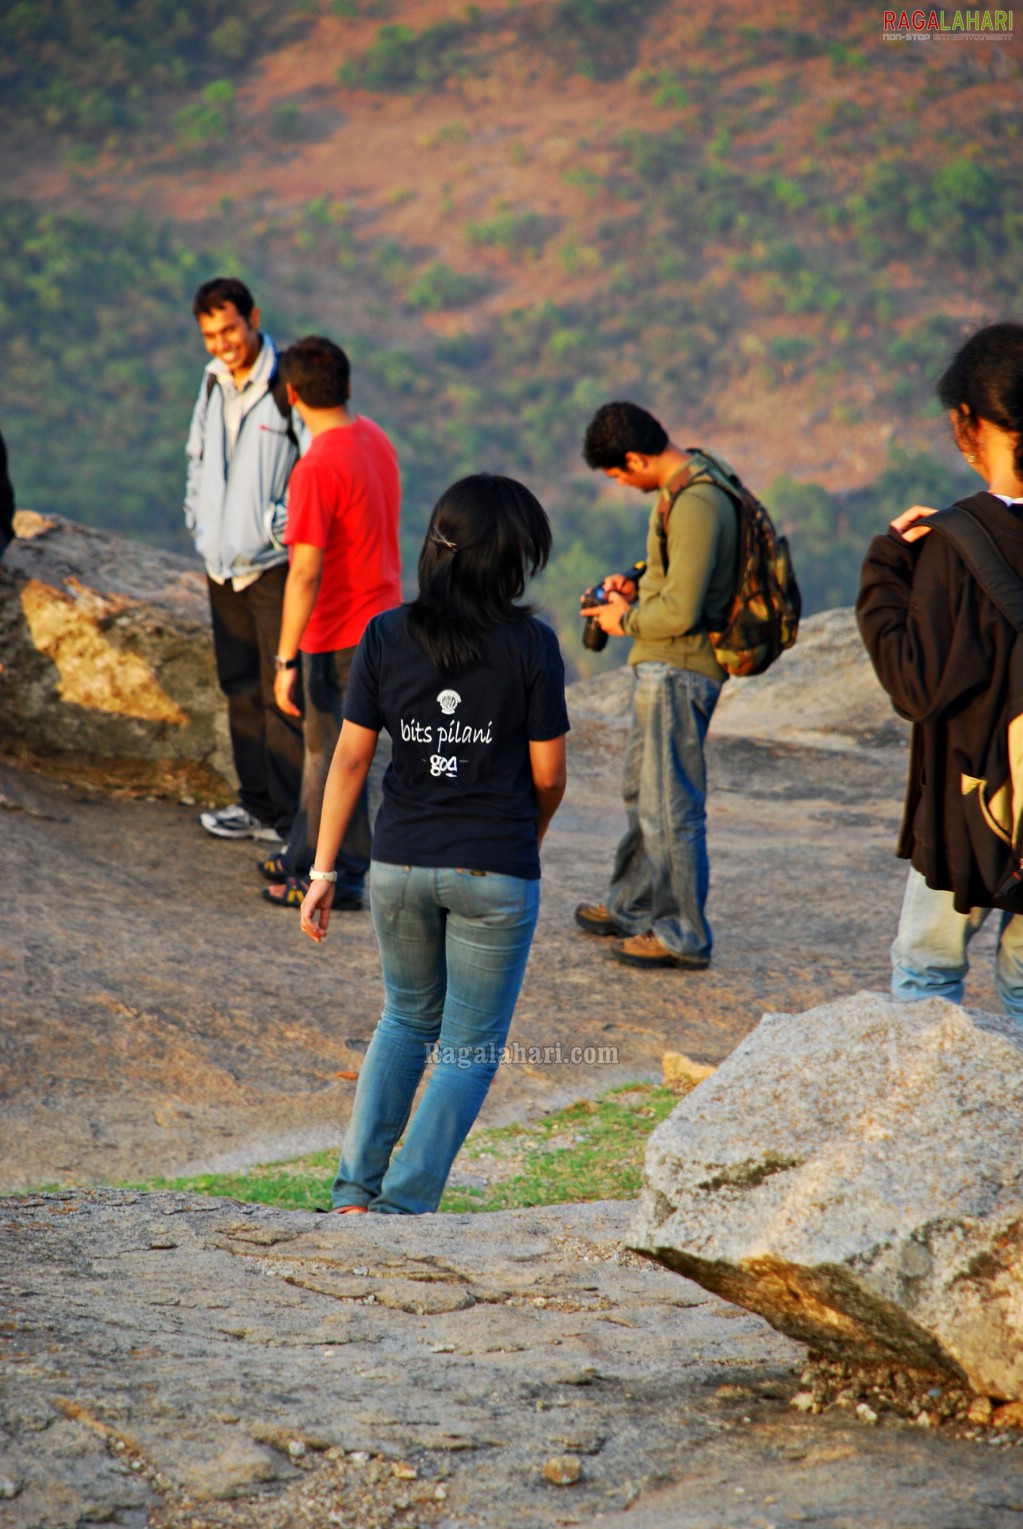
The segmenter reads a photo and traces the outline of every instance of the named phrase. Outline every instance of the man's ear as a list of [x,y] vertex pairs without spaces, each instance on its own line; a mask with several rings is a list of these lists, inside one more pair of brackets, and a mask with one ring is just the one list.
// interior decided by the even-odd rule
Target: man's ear
[[249,317],[249,326],[255,330],[259,330],[261,319],[261,313],[258,306],[254,306]]
[[625,462],[626,470],[631,473],[644,472],[649,464],[649,459],[646,455],[632,451],[626,452]]
[[290,407],[294,408],[298,401],[298,396],[293,386],[289,381],[285,381],[285,385],[287,400]]

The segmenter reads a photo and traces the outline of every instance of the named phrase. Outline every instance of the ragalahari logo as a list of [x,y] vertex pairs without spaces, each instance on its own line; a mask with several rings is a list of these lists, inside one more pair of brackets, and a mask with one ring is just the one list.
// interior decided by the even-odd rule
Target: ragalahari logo
[[910,11],[887,10],[883,12],[883,32],[885,37],[893,39],[1007,41],[1013,37],[1013,10],[936,10],[915,9]]

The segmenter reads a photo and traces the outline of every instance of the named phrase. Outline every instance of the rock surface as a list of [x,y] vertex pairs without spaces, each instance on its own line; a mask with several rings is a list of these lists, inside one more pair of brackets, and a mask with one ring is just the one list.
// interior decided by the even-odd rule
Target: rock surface
[[[615,1529],[752,1529],[820,1521],[855,1529],[996,1529],[1020,1521],[1023,1479],[1013,1428],[998,1429],[996,1451],[948,1426],[921,1431],[884,1412],[872,1427],[839,1397],[821,1417],[791,1409],[802,1351],[763,1322],[624,1252],[629,1207],[597,1206],[377,1226],[375,1218],[322,1219],[179,1196],[68,1191],[11,1201],[0,1210],[0,1346],[7,1359],[0,1396],[0,1521],[22,1529],[117,1523],[123,1529],[296,1529],[297,1525],[543,1526],[597,1522]],[[178,800],[126,800],[89,788],[64,755],[60,781],[0,761],[0,849],[7,888],[0,942],[0,1186],[7,1190],[227,1170],[339,1144],[358,1065],[382,997],[369,914],[340,918],[323,950],[300,938],[296,920],[260,901],[255,847],[210,840]],[[620,781],[630,675],[602,678],[605,709],[572,686],[569,793],[545,843],[542,917],[510,1039],[526,1047],[565,1048],[557,1065],[500,1067],[481,1124],[518,1120],[659,1072],[666,1051],[719,1064],[770,1008],[803,1007],[883,982],[905,871],[891,855],[906,761],[900,740],[842,725],[833,698],[864,673],[848,613],[835,613],[834,652],[822,640],[818,666],[758,712],[755,680],[726,690],[708,745],[714,965],[700,975],[626,970],[572,924],[573,905],[601,894],[621,822]],[[990,926],[972,945],[971,999],[993,1005]],[[542,1468],[572,1455],[580,1480],[551,1485]],[[616,1048],[612,1066],[569,1060],[577,1046]],[[191,605],[208,658],[201,578]],[[136,759],[125,783],[139,792],[143,761]],[[741,700],[753,721],[728,730]],[[97,541],[85,560],[95,572],[105,557]],[[149,572],[127,595],[146,596]]]
[[791,1409],[801,1350],[762,1321],[624,1250],[629,1206],[606,1204],[472,1216],[334,1218],[172,1194],[137,1195],[108,1189],[0,1201],[3,1390],[0,1394],[0,1475],[11,1488],[1,1513],[5,1529],[76,1529],[85,1523],[133,1529],[294,1529],[301,1524],[516,1529],[598,1523],[610,1529],[754,1529],[818,1521],[866,1529],[992,1529],[1013,1522],[1023,1495],[1023,1453],[1006,1432],[994,1475],[990,1447],[893,1422],[868,1427],[852,1408],[812,1419]]
[[7,747],[16,742],[35,754],[206,766],[211,784],[234,782],[223,698],[216,682],[205,579],[196,564],[112,533],[91,530],[66,520],[19,511],[15,522],[17,534],[0,566],[0,731]]
[[759,1312],[783,1332],[838,1358],[903,1365],[963,1377],[976,1392],[1007,1399],[1023,1399],[1023,1162],[1019,1148],[1023,1112],[1023,1028],[1002,1017],[967,1010],[940,1000],[905,1006],[874,994],[861,994],[799,1014],[771,1014],[654,1132],[647,1149],[642,1197],[630,1237],[631,1245],[730,1300]]

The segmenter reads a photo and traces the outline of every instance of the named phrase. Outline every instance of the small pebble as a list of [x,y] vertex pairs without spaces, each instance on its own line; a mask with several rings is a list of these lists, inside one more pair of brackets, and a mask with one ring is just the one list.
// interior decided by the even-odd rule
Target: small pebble
[[399,1479],[408,1480],[413,1480],[418,1478],[418,1473],[417,1468],[406,1462],[399,1461],[392,1464],[392,1474]]
[[20,1490],[19,1484],[11,1478],[6,1476],[0,1476],[0,1499],[8,1500],[14,1498]]
[[290,1440],[288,1446],[288,1454],[293,1459],[298,1459],[303,1458],[306,1454],[306,1445],[300,1440]]
[[807,1413],[811,1411],[814,1405],[814,1398],[811,1392],[806,1391],[802,1391],[795,1394],[790,1401],[790,1406],[801,1412]]
[[579,1481],[582,1473],[580,1459],[575,1455],[561,1455],[549,1459],[543,1467],[543,1474],[547,1481],[555,1485],[562,1486],[574,1484]]
[[855,1410],[858,1417],[864,1422],[868,1424],[876,1424],[878,1420],[878,1413],[866,1403],[861,1402],[857,1406]]

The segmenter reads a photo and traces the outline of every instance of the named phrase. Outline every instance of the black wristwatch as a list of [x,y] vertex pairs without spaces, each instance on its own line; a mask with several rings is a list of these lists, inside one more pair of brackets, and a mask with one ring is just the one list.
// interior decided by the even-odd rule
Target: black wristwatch
[[279,671],[284,670],[291,670],[297,668],[299,664],[299,660],[298,656],[291,659],[286,659],[278,654],[274,658],[275,670]]

